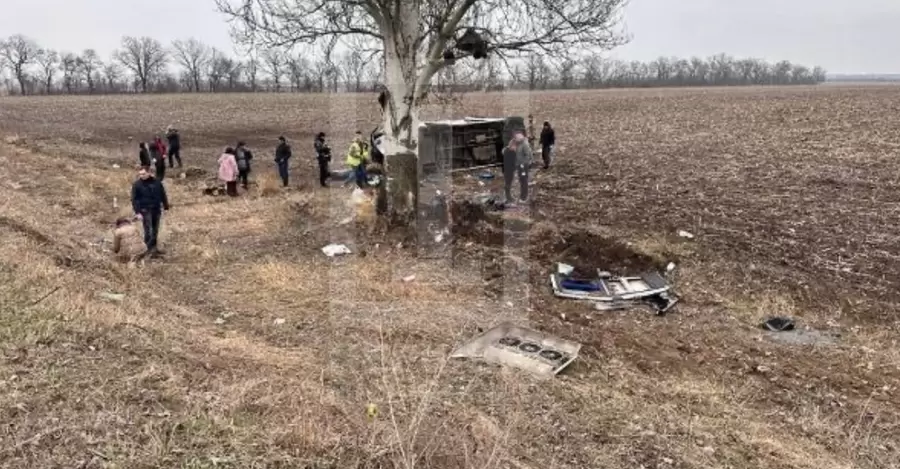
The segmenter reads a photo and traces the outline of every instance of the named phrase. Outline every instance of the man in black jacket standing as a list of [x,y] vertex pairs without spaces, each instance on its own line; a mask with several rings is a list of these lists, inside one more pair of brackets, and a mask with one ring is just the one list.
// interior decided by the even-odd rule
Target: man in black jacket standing
[[165,189],[162,183],[154,178],[147,168],[142,167],[138,173],[139,178],[134,182],[131,193],[132,206],[136,217],[141,219],[143,223],[144,239],[149,254],[153,257],[165,254],[157,248],[157,243],[162,211],[170,208]]
[[182,168],[182,161],[180,155],[181,144],[178,130],[170,127],[165,134],[168,141],[168,150],[169,168],[174,168],[176,159],[177,159],[178,167]]
[[139,145],[139,158],[140,166],[149,169],[152,163],[152,159],[148,148],[146,142],[140,142]]
[[540,137],[540,142],[542,150],[542,157],[544,164],[544,169],[549,169],[552,159],[552,153],[555,146],[555,132],[548,121],[544,121]]
[[235,149],[235,158],[238,169],[238,179],[241,183],[244,190],[248,190],[249,180],[249,175],[251,171],[251,162],[253,158],[253,154],[246,146],[245,142],[239,141]]
[[279,176],[281,177],[284,187],[288,187],[289,179],[289,175],[288,171],[289,167],[289,160],[292,155],[291,148],[287,143],[285,137],[281,136],[279,138],[279,144],[275,152],[275,161],[278,167]]
[[330,176],[329,167],[329,163],[331,160],[331,150],[325,140],[326,135],[324,132],[320,132],[316,137],[314,144],[319,170],[319,179],[321,187],[328,187],[327,180]]

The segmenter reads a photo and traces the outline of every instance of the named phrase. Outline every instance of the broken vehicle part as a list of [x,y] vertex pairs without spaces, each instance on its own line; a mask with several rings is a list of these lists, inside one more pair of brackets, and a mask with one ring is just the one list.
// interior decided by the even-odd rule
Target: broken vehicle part
[[523,369],[542,377],[550,377],[557,374],[571,363],[576,358],[581,347],[579,343],[546,335],[540,332],[516,326],[511,323],[502,323],[458,348],[452,353],[451,358],[473,358]]
[[621,277],[599,278],[592,281],[598,286],[597,290],[584,290],[568,288],[576,284],[565,282],[570,279],[563,275],[557,274],[551,274],[551,283],[555,295],[562,298],[598,301],[611,301],[634,300],[649,297],[667,291],[671,288],[663,277],[657,273],[652,272],[635,277]]
[[681,299],[676,296],[667,291],[668,292],[663,292],[656,295],[645,298],[644,301],[655,311],[657,315],[664,315],[674,307]]
[[776,332],[789,331],[795,329],[795,324],[793,319],[784,317],[771,317],[761,324],[761,327],[770,331]]

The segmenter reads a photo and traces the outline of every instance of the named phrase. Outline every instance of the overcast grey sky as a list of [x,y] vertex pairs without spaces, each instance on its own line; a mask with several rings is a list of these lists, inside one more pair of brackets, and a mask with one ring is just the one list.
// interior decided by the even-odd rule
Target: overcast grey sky
[[[632,0],[625,13],[626,26],[633,39],[631,43],[612,52],[613,56],[624,59],[651,60],[659,56],[707,56],[718,52],[776,60],[786,59],[807,65],[821,65],[831,73],[900,72],[900,0],[664,0]],[[213,0],[0,0],[5,7],[0,18],[0,37],[20,32],[33,38],[46,47],[62,50],[79,51],[90,46],[105,56],[118,45],[123,35],[153,36],[165,42],[193,36],[227,51],[232,50],[227,28],[222,16],[215,12]]]

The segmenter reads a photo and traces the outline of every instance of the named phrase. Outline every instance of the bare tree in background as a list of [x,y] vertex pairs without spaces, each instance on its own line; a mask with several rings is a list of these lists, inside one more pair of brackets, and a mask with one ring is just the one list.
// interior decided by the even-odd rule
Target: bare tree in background
[[558,64],[557,68],[559,80],[559,86],[563,89],[572,89],[575,85],[575,75],[577,63],[573,58],[565,58]]
[[264,51],[262,55],[262,61],[264,69],[273,82],[275,92],[281,92],[281,79],[283,76],[286,63],[286,54],[282,49],[273,47]]
[[204,72],[210,63],[212,53],[207,45],[196,39],[191,38],[187,40],[177,40],[173,42],[174,59],[183,67],[188,76],[190,86],[189,91],[200,92],[200,83]]
[[55,74],[59,66],[59,56],[56,51],[48,50],[41,50],[35,57],[36,63],[40,66],[43,76],[42,76],[45,94],[51,94],[53,86],[53,82]]
[[550,70],[543,56],[535,53],[530,55],[526,63],[526,72],[528,86],[529,90],[544,89],[546,88],[548,75]]
[[158,40],[148,37],[137,38],[131,37],[124,37],[122,43],[122,49],[115,54],[122,65],[134,74],[136,81],[142,92],[146,92],[150,89],[150,85],[161,75],[167,61],[167,57],[164,47]]
[[244,69],[243,65],[237,60],[232,58],[228,58],[223,61],[226,61],[228,65],[228,70],[226,78],[228,89],[231,91],[237,90],[239,86]]
[[246,42],[257,41],[269,46],[324,43],[336,38],[355,37],[377,45],[383,53],[385,76],[383,119],[389,174],[395,155],[404,155],[395,162],[399,172],[392,175],[396,184],[391,188],[393,213],[411,215],[414,211],[408,202],[416,203],[417,189],[415,155],[419,109],[436,74],[443,68],[468,57],[483,57],[487,54],[539,51],[561,56],[581,48],[610,48],[622,43],[622,38],[614,29],[624,0],[398,0],[241,0],[237,6],[231,0],[216,0],[219,9],[232,20],[236,38]]
[[119,81],[122,75],[121,70],[115,62],[110,61],[103,66],[103,71],[102,72],[106,89],[110,92],[117,92]]
[[260,61],[255,52],[251,52],[248,57],[244,68],[247,78],[250,91],[254,92],[258,91],[258,77]]
[[92,94],[95,92],[99,74],[99,69],[104,65],[94,49],[85,49],[78,59],[78,65],[86,80],[88,88],[88,92]]
[[348,91],[357,92],[362,91],[362,84],[365,77],[365,61],[362,53],[354,50],[344,55],[337,65],[336,68],[338,79],[344,83]]
[[28,78],[28,74],[27,70],[28,66],[34,63],[41,50],[34,41],[22,35],[15,35],[0,43],[0,54],[11,69],[13,74],[19,85],[21,94],[25,95]]
[[211,51],[208,63],[208,70],[207,74],[209,83],[209,88],[211,92],[216,92],[220,91],[222,81],[227,78],[234,64],[225,54],[214,47]]
[[307,59],[301,54],[292,54],[287,57],[287,69],[290,83],[291,91],[294,92],[301,90],[309,72],[309,64]]
[[78,73],[79,69],[78,62],[78,57],[72,53],[64,53],[61,58],[60,63],[60,69],[63,73],[63,85],[67,93],[71,94],[77,87],[78,81]]

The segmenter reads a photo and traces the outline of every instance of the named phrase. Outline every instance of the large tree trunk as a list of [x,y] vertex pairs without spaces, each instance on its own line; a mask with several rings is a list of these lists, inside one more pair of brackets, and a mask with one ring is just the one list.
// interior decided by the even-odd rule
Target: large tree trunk
[[386,92],[383,113],[384,147],[387,181],[386,196],[388,200],[388,211],[394,220],[404,220],[411,224],[415,221],[418,203],[419,169],[417,146],[420,102],[424,96],[431,78],[437,70],[437,65],[431,63],[421,70],[417,40],[420,14],[418,3],[410,1],[401,3],[395,19],[383,25],[384,39],[385,80]]
[[17,66],[16,71],[15,70],[17,80],[20,86],[21,95],[26,96],[26,77],[23,70],[21,66]]

